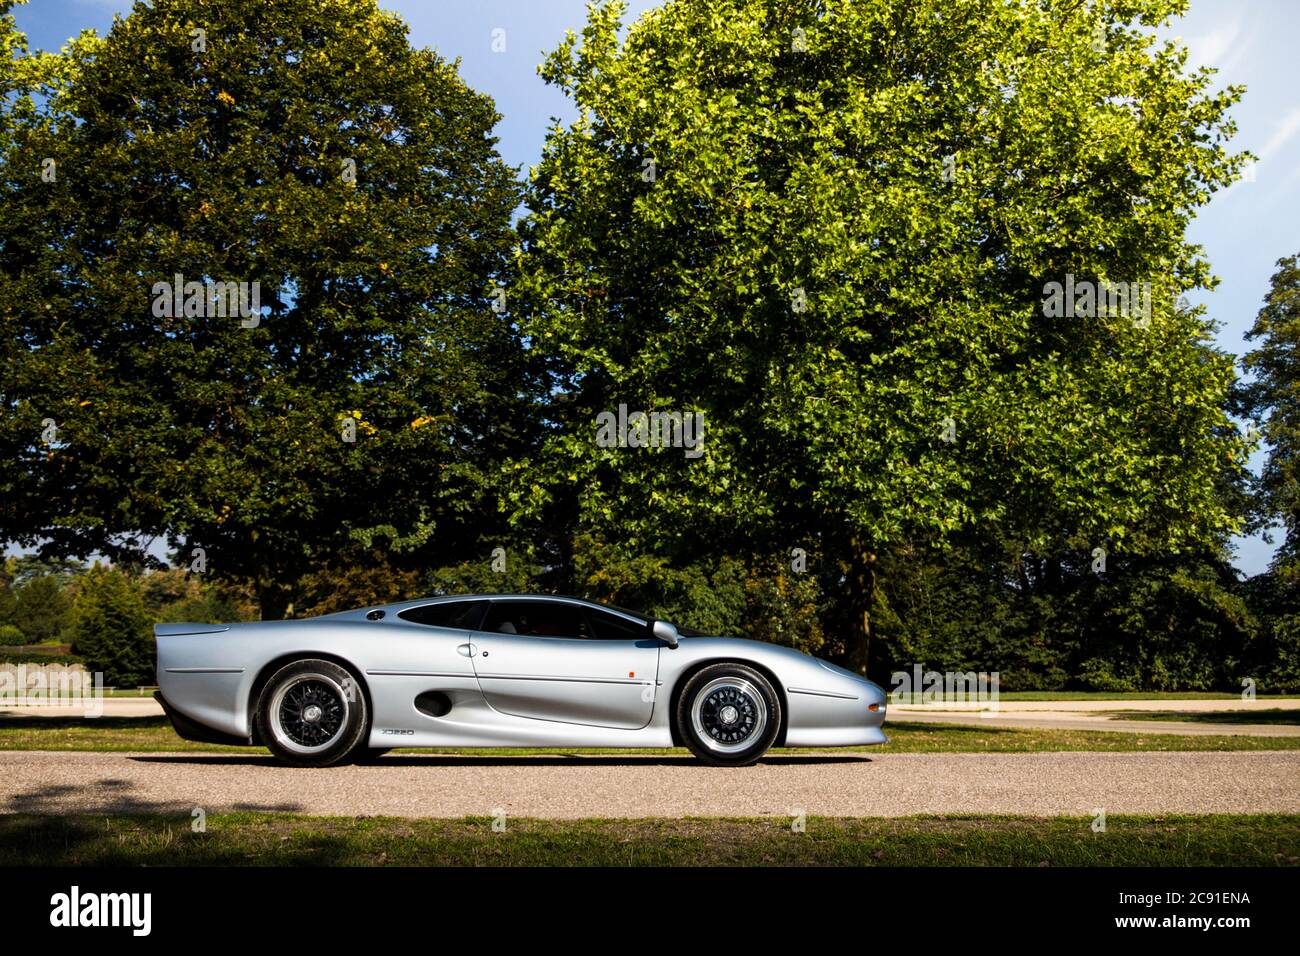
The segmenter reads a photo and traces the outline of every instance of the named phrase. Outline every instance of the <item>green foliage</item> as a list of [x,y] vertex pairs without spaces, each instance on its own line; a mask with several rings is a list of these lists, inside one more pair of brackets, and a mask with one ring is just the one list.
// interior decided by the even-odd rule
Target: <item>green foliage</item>
[[998,555],[986,549],[958,548],[941,555],[914,550],[886,557],[880,597],[894,613],[894,624],[879,631],[890,670],[909,670],[915,662],[929,670],[998,672],[1004,690],[1077,689],[1107,691],[1240,690],[1242,678],[1254,677],[1262,690],[1266,682],[1258,666],[1260,623],[1249,594],[1223,560],[1204,557],[1112,560],[1104,573],[1094,573],[1088,553],[1044,561],[1020,554]]
[[42,557],[37,555],[25,554],[7,558],[4,563],[3,575],[6,580],[16,585],[21,585],[36,577],[45,576],[54,576],[61,586],[65,586],[87,569],[83,561],[65,556]]
[[13,589],[8,581],[0,580],[0,625],[11,625],[13,622],[17,604]]
[[[488,295],[506,263],[519,188],[495,151],[493,103],[464,85],[454,64],[409,45],[402,21],[370,0],[160,0],[136,6],[102,41],[68,53],[67,79],[8,154],[0,195],[0,323],[3,327],[0,499],[5,530],[48,551],[138,556],[142,532],[169,535],[185,563],[202,546],[210,572],[228,580],[253,579],[266,617],[283,615],[299,578],[328,566],[357,543],[398,552],[456,548],[469,524],[496,510],[483,475],[522,424],[517,340],[508,319],[493,312]],[[255,328],[233,315],[158,315],[158,284],[178,274],[188,282],[259,282],[263,307]],[[61,171],[53,184],[38,176],[46,156]],[[57,438],[43,440],[44,420],[56,422]]]
[[1258,651],[1251,658],[1250,675],[1256,678],[1261,690],[1300,690],[1300,256],[1293,255],[1279,260],[1267,297],[1247,337],[1259,343],[1241,361],[1250,378],[1237,391],[1239,412],[1256,420],[1268,448],[1264,466],[1254,488],[1255,527],[1269,529],[1281,525],[1284,536],[1269,573],[1255,577],[1249,584],[1249,599],[1262,620]]
[[103,672],[105,686],[126,686],[154,683],[154,655],[149,616],[136,583],[121,572],[96,564],[83,580],[73,607],[72,620],[73,652],[83,659],[87,670],[92,673]]
[[14,625],[6,623],[7,624],[0,624],[0,645],[7,646],[17,646],[27,643],[26,638],[22,631]]
[[876,597],[877,634],[883,659],[881,672],[909,671],[918,662],[926,670],[999,673],[1003,689],[1031,690],[1064,688],[1069,684],[1069,664],[1051,590],[1060,588],[1062,575],[1053,573],[1062,562],[1042,562],[969,547],[954,547],[945,552],[913,547],[894,549],[882,556],[880,584]]
[[798,573],[766,556],[705,558],[685,564],[676,563],[665,557],[645,554],[586,535],[574,542],[574,565],[579,591],[590,599],[631,608],[671,621],[682,627],[708,634],[739,636],[794,647],[809,653],[821,652],[826,642],[820,619],[828,607],[822,585],[815,575]]
[[304,577],[299,589],[301,600],[294,608],[295,614],[309,616],[337,612],[372,604],[381,604],[424,596],[429,592],[423,581],[424,575],[419,571],[406,568],[393,560],[393,556],[377,549],[366,549],[357,547],[341,554],[338,563]]
[[1268,573],[1255,576],[1246,583],[1246,595],[1252,609],[1261,622],[1260,633],[1245,670],[1247,676],[1254,678],[1259,692],[1300,692],[1300,578],[1294,572],[1294,562],[1286,562]]
[[[671,0],[619,34],[620,2],[595,5],[580,39],[573,34],[547,59],[541,74],[573,99],[579,119],[552,130],[531,181],[519,268],[524,330],[553,375],[555,428],[512,496],[519,515],[539,515],[570,501],[580,526],[651,554],[749,551],[819,542],[829,559],[842,562],[850,657],[862,667],[879,549],[915,539],[939,544],[970,533],[1011,535],[1042,555],[1100,546],[1135,554],[1213,546],[1237,523],[1216,492],[1225,471],[1240,470],[1244,445],[1222,408],[1233,361],[1209,347],[1210,323],[1175,303],[1182,293],[1212,283],[1205,259],[1183,236],[1195,209],[1234,178],[1243,160],[1223,148],[1239,87],[1215,94],[1207,71],[1188,72],[1185,51],[1155,39],[1148,27],[1183,8],[1178,0],[1021,4],[990,0],[831,0],[813,7],[763,0]],[[623,403],[634,409],[705,412],[705,457],[691,461],[678,449],[598,448],[594,417]],[[1045,284],[1072,275],[1092,281],[1150,282],[1153,296],[1149,325],[1123,315],[1069,318],[1044,315]]]
[[245,592],[205,576],[190,573],[183,569],[171,569],[144,574],[137,582],[148,613],[154,622],[177,622],[184,621],[218,623],[252,620],[256,618],[256,605]]
[[247,620],[234,600],[224,596],[214,590],[209,590],[194,598],[185,599],[162,607],[153,617],[156,622],[180,622],[225,623]]
[[574,557],[575,574],[583,595],[591,599],[627,607],[709,634],[738,635],[743,631],[745,603],[744,565],[730,557],[683,566],[675,566],[666,559],[587,536],[576,541]]
[[[0,152],[6,152],[12,145],[15,128],[21,115],[29,115],[32,105],[30,99],[17,99],[27,94],[20,76],[23,64],[27,62],[28,50],[26,37],[17,29],[15,20],[10,11],[14,4],[7,1],[0,4]],[[13,96],[18,102],[9,101]]]
[[[595,3],[581,37],[571,33],[540,70],[575,103],[578,121],[553,128],[530,182],[513,278],[509,222],[520,190],[494,150],[495,107],[372,0],[157,0],[56,55],[33,55],[0,4],[0,528],[43,553],[4,562],[0,619],[34,641],[59,636],[75,594],[75,625],[121,675],[137,674],[139,621],[317,614],[430,593],[565,591],[644,610],[706,632],[755,636],[873,669],[999,670],[1005,688],[1233,688],[1247,675],[1265,689],[1300,688],[1298,521],[1300,266],[1284,258],[1258,322],[1239,408],[1259,419],[1272,450],[1260,484],[1260,522],[1280,519],[1289,533],[1274,574],[1242,587],[1217,557],[1243,503],[1245,445],[1224,410],[1233,363],[1208,345],[1212,324],[1177,299],[1215,281],[1184,231],[1196,209],[1235,177],[1244,158],[1226,151],[1238,87],[1224,89],[1149,29],[1184,9],[1183,0],[823,0],[670,0],[621,34],[621,2]],[[618,408],[705,414],[703,452],[597,447],[595,415]],[[179,273],[191,281],[259,281],[267,309],[252,329],[234,317],[157,315],[153,285]],[[1045,283],[1082,280],[1152,283],[1151,319],[1046,315]],[[169,538],[179,568],[132,578],[61,559],[99,551],[130,567],[152,534]],[[510,313],[489,308],[494,284],[509,279]],[[1093,575],[1088,553],[1102,546],[1111,570]],[[787,565],[793,547],[809,552],[807,574]],[[199,546],[209,574],[186,573]],[[498,522],[503,487],[513,530]]]
[[[1261,690],[1267,692],[1284,692],[1295,693],[1300,691],[1300,612],[1293,611],[1270,618],[1262,643],[1266,652],[1258,656],[1261,662]],[[1293,600],[1292,609],[1297,604]]]
[[[580,44],[573,35],[547,61],[542,75],[574,98],[580,120],[551,132],[531,189],[522,271],[530,297],[529,331],[566,374],[565,430],[547,446],[560,483],[578,482],[585,516],[761,520],[791,515],[833,517],[883,543],[910,529],[941,537],[969,524],[999,521],[1027,528],[1032,546],[1058,546],[1061,526],[1089,540],[1138,545],[1201,539],[1232,526],[1210,493],[1225,458],[1238,446],[1221,408],[1232,364],[1205,349],[1206,322],[1172,306],[1172,296],[1209,281],[1205,262],[1182,236],[1193,210],[1238,169],[1214,137],[1231,129],[1223,115],[1238,93],[1208,94],[1206,76],[1183,74],[1183,54],[1124,24],[1110,5],[1012,5],[984,0],[961,3],[829,2],[823,12],[759,0],[675,0],[638,21],[620,44],[617,2],[596,7]],[[706,460],[595,447],[593,417],[622,398],[641,406],[707,410]],[[1160,288],[1150,329],[1121,318],[1052,320],[1042,316],[1043,283],[1067,274],[1150,280]],[[1122,5],[1145,19],[1161,19],[1180,4],[1154,0]],[[957,421],[959,441],[940,441],[942,418]],[[941,176],[943,158],[960,157],[955,183]],[[789,49],[795,28],[806,31],[807,53]],[[1093,51],[1093,27],[1105,27],[1106,50]],[[640,176],[646,158],[657,164],[653,183]],[[797,288],[807,296],[806,313],[792,306]]]
[[1071,674],[1078,687],[1099,690],[1200,690],[1241,688],[1244,658],[1251,653],[1257,625],[1228,568],[1202,560],[1184,559],[1178,562],[1137,562],[1112,575],[1081,581],[1080,593],[1062,605],[1060,617],[1071,652]]
[[749,638],[792,647],[807,653],[825,655],[828,642],[822,622],[830,603],[825,589],[817,577],[778,566],[774,571],[764,562],[753,562],[748,570],[745,579],[745,604],[742,631]]
[[1258,346],[1243,358],[1243,368],[1254,377],[1238,390],[1242,412],[1259,420],[1260,429],[1270,448],[1258,485],[1258,500],[1263,522],[1280,521],[1286,534],[1276,559],[1279,565],[1294,564],[1300,574],[1300,258],[1294,255],[1279,260],[1266,300],[1247,338],[1260,340]]
[[[543,567],[539,562],[533,550],[526,542],[514,540],[503,540],[495,542],[481,541],[476,549],[480,556],[433,570],[428,579],[431,591],[440,594],[475,593],[533,593],[550,591]],[[496,552],[497,548],[503,548],[504,554]]]
[[69,602],[63,591],[62,583],[57,575],[41,575],[30,579],[14,590],[15,602],[13,622],[25,636],[27,643],[41,643],[61,637],[68,622]]

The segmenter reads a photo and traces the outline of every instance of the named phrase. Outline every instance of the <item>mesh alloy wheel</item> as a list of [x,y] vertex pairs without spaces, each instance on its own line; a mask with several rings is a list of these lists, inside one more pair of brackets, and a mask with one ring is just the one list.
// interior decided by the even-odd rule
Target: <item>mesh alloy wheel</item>
[[782,700],[767,677],[754,667],[737,662],[708,665],[690,676],[676,696],[674,706],[676,738],[685,744],[697,758],[710,765],[745,766],[758,761],[778,738],[782,724]]
[[693,725],[700,740],[712,750],[725,754],[742,751],[761,735],[768,723],[768,710],[763,696],[753,684],[741,678],[721,677],[710,682],[696,694],[691,711]]
[[304,754],[318,753],[337,741],[347,725],[349,713],[348,694],[340,684],[323,675],[303,675],[282,684],[276,691],[270,707],[272,731],[277,741],[288,750]]
[[364,687],[349,669],[331,660],[304,659],[286,664],[271,676],[261,692],[256,710],[256,731],[261,741],[280,759],[296,766],[328,766],[345,761],[353,754],[365,748],[370,731],[369,704]]

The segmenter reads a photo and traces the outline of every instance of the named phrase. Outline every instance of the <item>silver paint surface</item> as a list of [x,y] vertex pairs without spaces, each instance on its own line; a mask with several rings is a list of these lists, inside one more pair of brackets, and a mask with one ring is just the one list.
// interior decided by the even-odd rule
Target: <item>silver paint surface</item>
[[[157,625],[158,685],[168,703],[191,720],[238,738],[252,734],[253,686],[271,670],[293,658],[322,657],[339,661],[359,676],[371,701],[370,747],[444,747],[510,746],[583,747],[672,747],[673,693],[693,671],[710,663],[743,663],[765,673],[782,698],[786,747],[884,744],[885,691],[870,681],[790,648],[739,638],[681,636],[675,649],[649,634],[634,641],[531,636],[428,626],[400,619],[400,611],[429,604],[470,599],[562,601],[617,614],[614,609],[582,600],[538,595],[460,595],[396,603],[302,620],[221,625]],[[435,718],[415,708],[415,697],[429,691],[445,693],[452,703],[449,713]],[[367,619],[376,609],[385,612],[379,620]]]

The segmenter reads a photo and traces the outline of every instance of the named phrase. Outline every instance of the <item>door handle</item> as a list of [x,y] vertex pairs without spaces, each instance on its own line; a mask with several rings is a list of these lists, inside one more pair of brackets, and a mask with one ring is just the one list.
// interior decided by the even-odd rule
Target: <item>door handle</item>
[[473,657],[477,652],[477,647],[472,643],[465,643],[458,645],[457,650],[462,656]]

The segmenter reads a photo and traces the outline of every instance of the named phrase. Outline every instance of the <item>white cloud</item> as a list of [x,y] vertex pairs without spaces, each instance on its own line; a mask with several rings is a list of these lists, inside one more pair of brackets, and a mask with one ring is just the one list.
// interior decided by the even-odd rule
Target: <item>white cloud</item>
[[1256,29],[1246,30],[1244,16],[1239,14],[1218,23],[1205,32],[1188,35],[1180,38],[1189,51],[1188,68],[1212,67],[1218,69],[1220,77],[1230,80],[1237,66],[1242,63],[1253,46]]
[[1300,131],[1300,108],[1294,108],[1278,123],[1272,136],[1259,149],[1254,151],[1261,161],[1265,161],[1280,152]]

